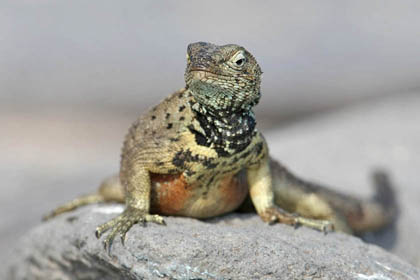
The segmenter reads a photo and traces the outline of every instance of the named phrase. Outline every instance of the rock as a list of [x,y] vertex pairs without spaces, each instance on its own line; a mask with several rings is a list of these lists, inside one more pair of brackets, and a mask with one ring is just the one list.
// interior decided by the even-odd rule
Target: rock
[[396,190],[400,213],[395,226],[374,234],[365,235],[363,239],[377,244],[389,250],[415,265],[420,267],[420,215],[420,176],[419,172],[420,160],[420,94],[418,93],[393,96],[340,111],[313,118],[266,134],[272,156],[279,160],[295,173],[302,177],[312,181],[325,183],[340,191],[363,197],[369,197],[372,193],[372,187],[368,176],[372,169],[378,167],[385,168],[390,174]]
[[301,227],[297,229],[284,225],[265,225],[256,214],[233,214],[220,218],[204,221],[187,218],[166,217],[167,226],[150,224],[145,227],[135,225],[128,233],[124,248],[118,239],[113,244],[111,256],[107,255],[101,243],[94,237],[94,230],[97,225],[108,220],[123,208],[111,205],[105,206],[92,205],[63,215],[41,224],[32,230],[19,241],[7,270],[6,279],[180,279],[405,279],[420,279],[420,271],[408,263],[376,246],[367,244],[355,237],[339,233],[324,234],[310,229]]

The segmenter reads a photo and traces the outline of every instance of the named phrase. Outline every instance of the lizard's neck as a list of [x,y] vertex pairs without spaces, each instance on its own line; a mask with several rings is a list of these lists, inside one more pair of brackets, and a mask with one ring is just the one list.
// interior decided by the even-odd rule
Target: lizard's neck
[[229,156],[242,151],[248,146],[257,132],[255,117],[252,110],[239,110],[235,111],[221,110],[202,105],[194,99],[190,99],[189,103],[200,126],[198,129],[189,129],[196,135],[196,139],[200,145],[213,146],[219,156]]

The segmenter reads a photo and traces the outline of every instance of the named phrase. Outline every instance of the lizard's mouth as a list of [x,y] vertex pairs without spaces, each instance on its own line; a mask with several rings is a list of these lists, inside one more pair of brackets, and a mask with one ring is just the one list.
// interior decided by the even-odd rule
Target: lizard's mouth
[[218,77],[223,80],[229,80],[233,77],[232,76],[213,72],[206,69],[200,68],[190,68],[187,75],[194,78],[199,80],[207,78],[213,78],[213,79]]
[[186,81],[186,82],[189,86],[190,84],[198,81],[206,82],[208,80],[213,80],[217,78],[218,77],[224,79],[221,77],[222,76],[210,71],[200,68],[192,68],[187,72],[185,77]]
[[[190,67],[192,68],[188,69],[187,75],[192,75],[199,79],[209,77],[219,77],[224,80],[229,80],[238,76],[232,75],[228,75],[220,73],[216,73],[208,70],[208,69],[196,67]],[[241,77],[247,79],[252,80],[256,79],[252,76],[254,75],[247,74],[249,75],[240,75]]]
[[206,73],[213,75],[219,75],[206,69],[200,68],[191,68],[189,71],[189,73],[192,73],[196,74],[196,73],[200,75],[200,74],[202,75],[206,75]]

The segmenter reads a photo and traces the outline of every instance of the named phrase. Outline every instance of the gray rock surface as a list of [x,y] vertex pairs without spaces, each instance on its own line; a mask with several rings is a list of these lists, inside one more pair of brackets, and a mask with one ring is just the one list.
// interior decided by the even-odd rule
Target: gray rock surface
[[368,245],[357,238],[348,235],[337,233],[324,234],[307,228],[294,228],[284,225],[267,226],[255,214],[235,214],[205,222],[193,219],[166,217],[167,227],[151,224],[144,228],[137,225],[132,228],[127,236],[125,249],[118,240],[114,243],[111,256],[107,255],[101,244],[94,236],[94,229],[98,224],[106,221],[122,209],[121,207],[96,205],[83,208],[75,212],[63,215],[40,225],[32,230],[19,241],[6,275],[7,279],[249,279],[420,279],[420,270],[374,245]]

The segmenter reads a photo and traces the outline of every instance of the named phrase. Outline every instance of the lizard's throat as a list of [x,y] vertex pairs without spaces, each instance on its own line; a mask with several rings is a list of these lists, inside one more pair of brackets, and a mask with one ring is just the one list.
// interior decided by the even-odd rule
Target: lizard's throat
[[226,157],[242,151],[248,146],[257,132],[256,127],[256,123],[254,114],[252,110],[244,110],[229,112],[216,110],[216,111],[201,104],[194,99],[189,101],[191,108],[195,115],[200,127],[190,127],[191,132],[195,134],[196,140],[198,144],[214,148],[220,157],[221,156]]

